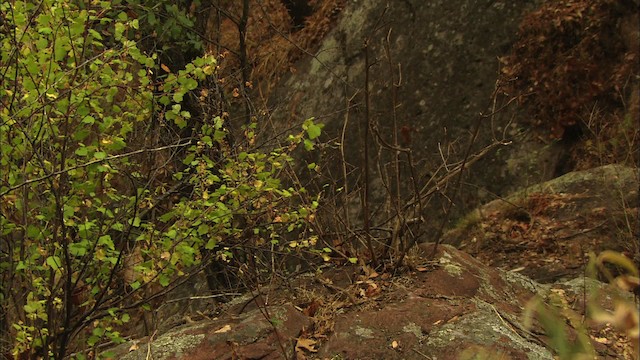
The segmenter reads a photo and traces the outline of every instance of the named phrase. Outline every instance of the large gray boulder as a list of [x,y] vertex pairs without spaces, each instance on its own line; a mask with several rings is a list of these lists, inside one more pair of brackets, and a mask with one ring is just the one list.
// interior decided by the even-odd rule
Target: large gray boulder
[[[524,14],[535,6],[537,1],[458,0],[454,1],[398,1],[360,0],[347,2],[334,27],[322,41],[314,57],[306,57],[295,64],[296,72],[282,79],[271,99],[274,109],[272,122],[285,129],[311,116],[326,124],[324,139],[334,145],[342,142],[341,134],[344,130],[345,158],[352,190],[361,177],[365,103],[364,93],[367,51],[369,60],[370,117],[385,141],[390,143],[394,116],[399,133],[399,146],[412,149],[418,179],[423,183],[445,161],[448,166],[461,159],[480,113],[490,113],[492,104],[491,100],[500,66],[498,58],[507,54],[516,37],[518,25]],[[497,147],[471,169],[465,179],[465,186],[453,209],[456,215],[464,214],[478,205],[526,185],[550,179],[557,175],[565,155],[563,147],[552,142],[545,144],[522,133],[520,125],[513,121],[516,110],[509,107],[494,117],[482,119],[481,130],[473,150],[478,150],[497,140],[505,140],[504,145]],[[333,146],[326,146],[320,159],[312,159],[330,168],[337,188],[343,185],[339,151]],[[385,196],[377,165],[371,165],[372,198],[378,202]],[[406,160],[403,156],[402,181],[403,192],[407,197],[411,190]],[[378,160],[386,168],[393,154],[384,150],[376,160],[377,151],[371,150],[372,164]],[[430,220],[438,219],[442,211],[428,211]],[[440,201],[434,201],[432,210],[440,209]],[[426,226],[434,226],[438,221],[432,221]]]

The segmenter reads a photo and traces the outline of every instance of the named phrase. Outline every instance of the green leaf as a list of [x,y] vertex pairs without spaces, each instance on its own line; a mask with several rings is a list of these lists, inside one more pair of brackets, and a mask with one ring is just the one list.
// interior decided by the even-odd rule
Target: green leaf
[[115,31],[114,36],[116,40],[120,40],[122,37],[122,35],[125,30],[125,25],[121,23],[116,23],[115,26]]
[[225,131],[219,130],[215,130],[214,135],[214,140],[217,142],[219,142],[225,138],[227,134]]
[[126,313],[124,313],[121,318],[121,321],[124,323],[126,323],[130,321],[130,315]]
[[102,40],[103,39],[100,33],[93,29],[89,29],[89,33],[96,39],[98,40]]
[[69,245],[69,251],[71,255],[80,257],[86,255],[87,251],[87,244],[86,240],[79,243],[73,243]]
[[308,138],[312,140],[320,136],[321,132],[321,128],[318,126],[314,124],[312,124],[308,126],[307,130]]
[[205,245],[205,249],[208,250],[213,250],[216,246],[216,241],[214,239],[210,239]]
[[193,161],[195,158],[195,154],[193,153],[189,153],[183,160],[183,164],[188,165],[190,165]]
[[178,116],[174,119],[174,123],[181,129],[183,129],[187,126],[187,122],[185,121],[183,117],[179,116]]
[[31,224],[30,223],[27,227],[27,236],[32,239],[39,239],[41,234],[41,230],[37,227]]
[[169,96],[165,95],[162,95],[158,100],[158,101],[161,105],[168,106],[170,104],[171,100]]
[[125,148],[126,146],[126,144],[124,140],[120,137],[115,137],[112,139],[112,143],[108,146],[110,150],[118,151]]
[[189,78],[185,83],[185,87],[189,90],[193,90],[197,88],[198,84],[198,83],[196,80],[192,79]]
[[203,235],[208,233],[209,231],[209,226],[206,224],[202,224],[198,227],[197,231],[198,235]]
[[100,337],[98,336],[93,335],[89,337],[87,341],[87,346],[88,344],[91,348],[92,347],[97,343],[100,341]]
[[82,123],[86,124],[91,125],[95,123],[95,118],[92,116],[87,116],[83,118]]
[[314,118],[308,118],[303,124],[303,129],[306,130],[308,136],[310,140],[313,140],[320,136],[321,132],[321,130],[324,126],[324,124],[317,124],[314,122]]
[[79,156],[83,157],[88,155],[88,148],[84,146],[82,146],[77,149],[76,148],[75,154]]
[[111,229],[116,231],[120,232],[124,231],[124,225],[121,223],[118,222],[111,225]]
[[147,14],[147,22],[152,26],[156,24],[157,22],[156,15],[155,17],[154,11],[149,11]]
[[315,145],[314,144],[311,140],[307,139],[304,139],[304,146],[307,151],[309,151],[313,150]]
[[80,129],[76,131],[73,136],[74,140],[78,141],[82,141],[86,139],[90,134],[90,131],[87,129]]
[[107,235],[109,234],[101,236],[98,240],[98,245],[100,245],[105,246],[111,250],[115,250],[115,246],[113,240],[112,240],[110,235]]
[[100,327],[97,327],[92,330],[92,334],[96,336],[100,336],[100,337],[105,335],[106,331],[105,329]]
[[167,275],[163,274],[161,274],[158,279],[159,284],[164,287],[167,287],[170,283],[170,279]]
[[62,267],[62,263],[61,259],[57,256],[49,256],[46,260],[46,264],[50,266],[54,271],[60,270]]
[[42,50],[48,47],[49,43],[47,39],[43,38],[36,40],[35,45],[36,43],[36,47],[38,50]]

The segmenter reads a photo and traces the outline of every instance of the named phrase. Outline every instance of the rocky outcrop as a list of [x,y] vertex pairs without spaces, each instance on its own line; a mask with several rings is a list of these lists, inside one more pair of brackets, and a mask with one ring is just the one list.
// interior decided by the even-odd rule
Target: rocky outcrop
[[604,250],[616,250],[635,260],[636,266],[640,266],[638,205],[640,201],[638,193],[639,179],[639,169],[617,165],[608,165],[588,170],[573,172],[549,181],[523,189],[503,198],[491,202],[479,208],[460,220],[457,227],[445,234],[444,241],[463,249],[489,265],[509,269],[519,268],[522,273],[540,282],[553,282],[561,279],[568,280],[583,273],[589,252],[599,253]]
[[[339,301],[328,293],[323,294],[323,286],[315,289],[315,301],[323,308],[332,308],[331,331],[323,337],[312,334],[328,321],[326,314],[318,309],[310,312],[307,305],[294,306],[295,296],[273,300],[285,303],[259,307],[238,314],[238,305],[220,318],[185,325],[152,339],[145,339],[119,346],[109,355],[115,359],[251,359],[331,359],[457,359],[483,355],[487,358],[516,359],[555,359],[549,340],[537,325],[530,329],[524,326],[524,307],[535,296],[545,299],[560,293],[573,308],[578,317],[585,312],[583,298],[583,287],[587,286],[589,294],[606,289],[607,294],[600,306],[611,309],[614,297],[630,298],[595,280],[583,278],[552,285],[541,285],[516,272],[499,270],[486,266],[467,254],[447,245],[442,245],[433,261],[423,259],[413,274],[392,278],[373,278],[346,286],[339,291],[350,294]],[[616,344],[615,333],[598,333],[602,328],[592,327],[592,331],[602,341],[594,343],[599,359],[622,358],[610,344]],[[252,303],[250,295],[240,302]],[[301,287],[295,291],[309,291],[309,287]],[[368,291],[373,287],[383,291]]]
[[514,359],[553,359],[552,354],[545,346],[541,339],[531,335],[522,325],[521,306],[536,294],[545,294],[548,290],[516,274],[497,271],[483,265],[468,255],[448,246],[443,246],[430,270],[417,274],[409,286],[398,291],[399,300],[389,304],[373,304],[371,309],[342,315],[337,318],[334,331],[319,352],[320,358],[330,358],[337,355],[345,359],[383,358],[388,359],[419,359],[423,358],[458,359],[465,353],[505,354]]
[[292,339],[295,339],[303,328],[311,324],[311,319],[289,304],[254,310],[240,316],[226,316],[220,319],[188,324],[172,330],[154,339],[144,339],[125,344],[114,349],[108,356],[115,359],[132,360],[142,360],[150,358],[158,360],[177,359],[203,360],[208,359],[283,359],[280,345],[289,350]]
[[[315,56],[302,59],[295,66],[296,71],[283,79],[271,101],[273,108],[273,123],[285,129],[311,116],[326,124],[325,139],[334,139],[340,143],[343,130],[346,135],[344,143],[348,169],[360,168],[365,112],[364,92],[366,67],[365,44],[369,59],[370,118],[387,142],[391,143],[391,128],[396,117],[401,146],[412,149],[419,176],[426,177],[445,162],[450,164],[460,159],[479,113],[490,113],[491,100],[500,66],[497,58],[507,54],[515,39],[519,22],[525,12],[534,7],[537,1],[429,1],[393,1],[364,0],[348,2],[331,32],[323,39]],[[504,195],[522,187],[553,178],[562,170],[566,155],[564,147],[553,142],[544,143],[531,136],[522,134],[510,108],[491,119],[483,119],[475,150],[481,148],[504,134],[511,145],[492,152],[491,156],[474,167],[465,180],[468,184],[453,210],[460,216],[496,195]],[[332,174],[343,174],[335,159],[340,157],[334,146],[325,146],[321,158],[313,161],[332,168]],[[372,195],[380,200],[382,188],[377,167],[372,165]],[[429,216],[435,220],[442,212],[431,210]],[[360,173],[356,170],[350,180],[355,182]],[[388,161],[383,151],[381,163]],[[409,177],[406,167],[402,175]],[[342,187],[342,179],[332,179],[338,182]],[[407,192],[411,190],[407,178]]]

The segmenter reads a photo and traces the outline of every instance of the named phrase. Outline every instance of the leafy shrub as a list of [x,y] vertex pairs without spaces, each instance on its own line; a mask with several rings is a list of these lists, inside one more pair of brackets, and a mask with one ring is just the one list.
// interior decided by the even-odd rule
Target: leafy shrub
[[[5,15],[2,26],[0,68],[2,72],[0,122],[0,291],[0,351],[19,357],[63,358],[75,351],[75,357],[84,358],[102,342],[122,342],[124,326],[139,309],[171,288],[177,279],[192,275],[208,262],[224,260],[230,247],[246,244],[271,250],[288,251],[313,244],[314,238],[305,226],[312,221],[317,204],[302,188],[285,187],[280,179],[293,161],[290,154],[301,142],[309,149],[322,128],[309,119],[300,133],[293,135],[281,146],[266,152],[230,145],[222,118],[211,116],[194,121],[184,102],[217,67],[214,56],[199,56],[174,74],[159,62],[157,54],[144,52],[139,45],[141,21],[118,2],[46,0],[2,2],[0,10]],[[198,125],[197,131],[185,139],[175,135],[172,141],[158,142],[160,136]],[[300,238],[282,240],[280,235],[297,230]],[[255,141],[252,127],[246,128],[247,145]],[[227,249],[217,246],[223,239]]]

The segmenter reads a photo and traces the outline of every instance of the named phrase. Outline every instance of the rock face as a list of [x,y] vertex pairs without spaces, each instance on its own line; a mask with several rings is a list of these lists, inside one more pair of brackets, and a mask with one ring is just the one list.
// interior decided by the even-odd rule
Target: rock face
[[460,221],[458,227],[445,234],[444,241],[462,248],[487,264],[508,269],[521,268],[522,273],[540,282],[552,282],[562,279],[567,280],[579,275],[584,270],[587,254],[592,251],[596,253],[606,250],[612,250],[624,253],[635,261],[636,266],[640,266],[638,235],[638,205],[640,201],[638,193],[639,176],[638,169],[616,165],[609,165],[587,170],[573,172],[541,184],[531,186],[498,200],[493,201],[477,209]]
[[[259,309],[253,310],[241,316],[229,317],[218,320],[186,325],[172,330],[154,340],[138,343],[129,343],[114,349],[113,359],[146,360],[150,354],[155,360],[176,359],[281,359],[282,353],[278,344],[278,337],[287,349],[292,340],[297,336],[304,327],[310,325],[311,319],[290,305],[268,307],[268,316]],[[273,328],[278,328],[277,334]]]
[[[552,355],[536,337],[530,336],[520,324],[521,305],[537,293],[544,293],[548,290],[516,274],[497,271],[486,267],[471,257],[448,246],[442,246],[432,271],[419,273],[410,287],[399,292],[400,300],[392,304],[373,306],[373,309],[342,315],[337,318],[333,333],[319,352],[320,358],[329,358],[338,355],[345,359],[418,359],[423,358],[458,359],[465,353],[484,353],[515,359],[553,359]],[[392,345],[394,340],[399,345],[394,349]]]
[[[271,101],[276,109],[273,114],[274,123],[287,127],[311,116],[326,124],[327,137],[342,142],[340,134],[345,133],[345,155],[349,169],[361,167],[362,138],[366,108],[364,95],[367,54],[369,67],[370,117],[385,141],[391,143],[394,117],[399,134],[399,145],[412,149],[420,176],[427,176],[445,162],[449,164],[460,160],[479,113],[490,113],[491,99],[499,69],[498,57],[506,54],[515,38],[520,18],[538,1],[498,1],[488,0],[424,1],[418,0],[396,1],[362,0],[348,1],[335,27],[323,40],[314,58],[307,57],[297,63],[295,73],[283,80]],[[475,150],[480,149],[504,133],[509,141],[518,136],[517,149],[495,153],[472,170],[466,181],[474,185],[463,189],[464,196],[456,204],[455,211],[462,215],[489,198],[489,194],[506,194],[526,185],[537,183],[554,177],[565,153],[561,146],[546,145],[519,135],[518,125],[510,122],[514,111],[506,111],[493,118],[482,120],[481,131]],[[380,198],[382,186],[376,166],[372,166],[373,196]],[[320,163],[335,167],[337,152],[326,148]],[[382,151],[380,162],[388,163],[390,153]],[[359,175],[356,170],[350,180],[354,183]],[[341,174],[343,170],[336,168],[333,174]],[[436,218],[441,210],[428,215]],[[408,178],[408,171],[405,167],[403,177]],[[408,179],[403,185],[410,191]]]
[[[151,340],[143,339],[138,342],[121,345],[110,354],[115,359],[145,359],[151,357],[158,360],[177,359],[276,359],[292,358],[305,359],[458,359],[479,356],[489,359],[555,359],[548,340],[537,326],[528,330],[523,324],[524,306],[535,296],[545,299],[560,293],[565,301],[570,301],[578,317],[584,314],[583,287],[587,284],[590,294],[596,289],[606,289],[605,285],[594,280],[581,278],[569,282],[552,285],[541,285],[515,272],[499,270],[484,265],[467,254],[447,245],[442,245],[433,261],[424,261],[413,275],[390,280],[374,280],[383,292],[370,297],[359,291],[356,283],[344,288],[343,292],[352,292],[355,304],[347,305],[344,301],[331,302],[332,295],[317,294],[326,307],[334,307],[333,329],[324,341],[310,339],[311,330],[328,321],[316,310],[314,317],[309,311],[286,302],[248,311],[237,315],[238,306],[220,318],[182,326]],[[612,348],[597,343],[598,358],[624,358]],[[611,309],[615,292],[609,289],[601,306]],[[615,339],[613,334],[598,336],[612,344]]]

